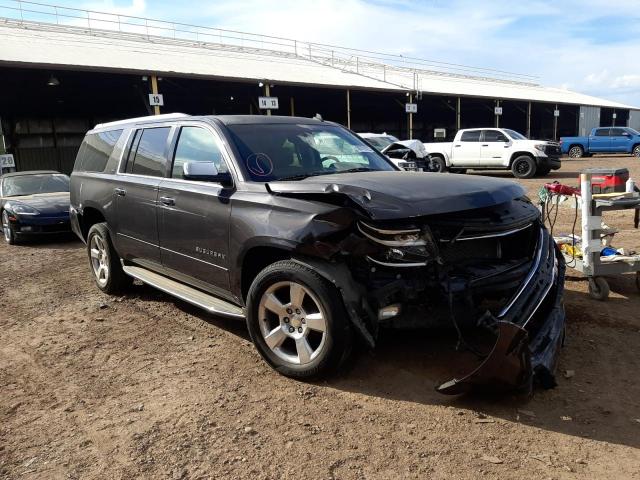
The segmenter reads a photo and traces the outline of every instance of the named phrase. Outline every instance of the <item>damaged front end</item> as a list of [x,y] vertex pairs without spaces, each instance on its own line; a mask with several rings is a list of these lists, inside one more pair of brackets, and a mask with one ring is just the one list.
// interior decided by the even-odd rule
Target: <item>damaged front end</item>
[[[367,255],[363,263],[354,266],[356,280],[367,285],[368,297],[378,315],[377,324],[397,327],[440,326],[452,323],[458,334],[458,348],[471,350],[482,359],[481,364],[467,375],[443,383],[436,389],[443,394],[460,394],[474,387],[529,390],[535,378],[543,387],[552,387],[558,351],[564,336],[564,316],[563,303],[564,263],[551,237],[540,222],[537,210],[528,200],[521,198],[496,206],[411,220],[411,224],[392,226],[392,222],[381,223],[359,222],[358,229],[368,241],[380,247],[376,253]],[[493,345],[488,349],[481,346],[487,336]]]

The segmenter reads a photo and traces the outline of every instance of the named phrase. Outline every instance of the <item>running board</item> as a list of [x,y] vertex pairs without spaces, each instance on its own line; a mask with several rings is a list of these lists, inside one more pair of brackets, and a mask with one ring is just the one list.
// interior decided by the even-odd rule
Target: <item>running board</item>
[[213,314],[237,318],[246,318],[243,309],[230,303],[191,287],[173,280],[144,268],[133,266],[123,266],[123,271],[128,275],[164,292],[201,308]]

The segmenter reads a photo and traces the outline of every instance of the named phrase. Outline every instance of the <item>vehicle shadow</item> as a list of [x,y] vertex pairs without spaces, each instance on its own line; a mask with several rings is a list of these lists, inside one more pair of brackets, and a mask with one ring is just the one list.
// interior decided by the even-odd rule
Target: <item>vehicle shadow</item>
[[[538,181],[541,183],[550,183],[556,180],[565,179],[569,179],[576,180],[572,183],[577,186],[580,174],[579,169],[574,171],[564,170],[552,171],[548,174],[544,176],[537,176],[525,181]],[[471,171],[466,174],[504,178],[518,181],[510,171],[500,170],[490,171],[486,171]]]
[[17,246],[22,247],[42,249],[69,250],[80,248],[84,245],[74,233],[64,233],[62,234],[39,236],[21,237]]

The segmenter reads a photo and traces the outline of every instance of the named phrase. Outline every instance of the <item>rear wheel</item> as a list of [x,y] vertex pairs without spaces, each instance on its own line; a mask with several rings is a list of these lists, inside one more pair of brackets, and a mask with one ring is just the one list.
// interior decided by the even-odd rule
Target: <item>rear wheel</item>
[[584,150],[581,146],[577,145],[573,145],[569,150],[568,154],[570,158],[579,158],[583,156],[584,154]]
[[14,245],[16,242],[16,235],[12,225],[11,225],[9,220],[7,211],[5,210],[2,214],[2,228],[5,240],[9,245]]
[[106,223],[99,223],[92,226],[88,232],[87,241],[87,251],[95,282],[99,289],[108,294],[116,294],[121,292],[131,285],[133,279],[124,273],[119,257],[112,245]]
[[260,354],[275,370],[284,375],[297,378],[311,378],[325,375],[335,370],[347,357],[351,349],[351,330],[339,291],[315,271],[294,261],[286,260],[274,263],[258,274],[249,291],[247,305],[247,326],[252,340]]
[[535,161],[531,156],[523,155],[518,157],[513,161],[511,169],[513,174],[516,178],[521,178],[525,179],[532,178],[536,174],[537,168]]
[[447,167],[444,158],[443,158],[439,156],[432,156],[431,159],[432,165],[434,170],[433,171],[438,173],[442,173],[447,171]]
[[640,145],[637,145],[633,148],[632,153],[633,155],[637,157],[640,157]]

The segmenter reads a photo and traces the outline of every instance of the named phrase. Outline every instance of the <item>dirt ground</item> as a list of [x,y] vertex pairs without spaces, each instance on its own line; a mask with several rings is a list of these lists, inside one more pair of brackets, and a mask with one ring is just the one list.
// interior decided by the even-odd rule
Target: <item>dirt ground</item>
[[[84,479],[181,478],[325,478],[515,479],[640,478],[640,296],[631,277],[611,278],[612,295],[607,303],[588,298],[586,281],[570,269],[566,297],[569,336],[561,357],[557,387],[526,399],[504,396],[445,397],[434,392],[434,386],[449,376],[454,337],[444,332],[385,332],[376,351],[357,353],[346,371],[322,383],[301,383],[280,376],[266,366],[248,340],[243,323],[214,317],[150,288],[138,285],[126,297],[112,298],[101,294],[93,284],[83,245],[74,239],[0,247],[0,478]],[[549,178],[576,185],[579,169],[589,166],[627,166],[640,181],[640,160],[628,157],[602,157],[568,161]],[[609,214],[606,222],[623,230],[614,245],[640,250],[640,234],[632,228],[632,212]],[[555,231],[570,232],[574,211],[562,209]],[[523,181],[533,199],[543,179]],[[576,373],[565,379],[567,369]]]

